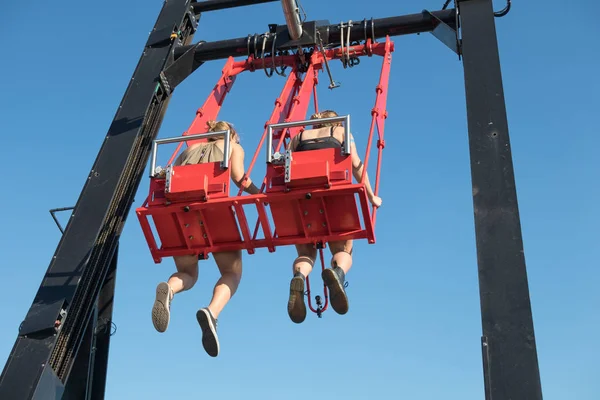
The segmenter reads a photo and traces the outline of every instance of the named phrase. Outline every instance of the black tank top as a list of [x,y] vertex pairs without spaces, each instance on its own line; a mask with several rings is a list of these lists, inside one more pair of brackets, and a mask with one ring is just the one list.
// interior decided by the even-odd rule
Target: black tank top
[[303,141],[302,138],[302,131],[300,134],[299,141],[295,151],[306,151],[322,149],[329,148],[339,148],[343,147],[343,143],[340,143],[333,135],[334,129],[333,125],[330,130],[330,136],[310,139]]

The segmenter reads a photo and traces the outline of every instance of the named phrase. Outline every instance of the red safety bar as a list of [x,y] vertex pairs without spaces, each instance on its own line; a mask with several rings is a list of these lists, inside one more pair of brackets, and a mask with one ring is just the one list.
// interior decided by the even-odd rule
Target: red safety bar
[[[365,239],[374,244],[375,212],[371,212],[363,180],[353,184],[351,157],[333,148],[314,151],[291,153],[290,176],[285,178],[285,165],[270,162],[259,194],[230,196],[230,170],[219,163],[179,166],[172,167],[169,177],[157,175],[152,171],[149,197],[136,211],[155,263],[160,263],[163,257],[194,254],[206,259],[209,253],[244,249],[251,254],[258,248],[267,248],[273,252],[277,246],[307,243],[324,244],[330,241],[354,239]],[[283,122],[301,121],[305,119],[312,95],[317,112],[316,85],[325,60],[321,52],[312,53],[306,73],[299,72],[296,56],[281,56],[262,60],[251,57],[241,62],[234,62],[232,57],[227,60],[221,77],[184,136],[206,132],[206,121],[216,119],[227,93],[231,90],[236,75],[245,71],[271,67],[275,64],[291,67],[288,78],[271,114],[246,175],[250,175],[269,130],[269,126]],[[369,39],[366,44],[324,51],[327,60],[339,59],[347,53],[353,56],[380,55],[384,59],[376,96],[364,165],[366,172],[375,126],[378,131],[378,162],[374,191],[378,193],[382,150],[384,146],[383,129],[387,115],[385,108],[393,42],[387,37],[385,43],[372,43]],[[302,126],[274,130],[271,152],[284,151],[287,141],[299,133]],[[256,207],[258,219],[252,236],[243,206],[251,204]],[[157,243],[149,219],[153,220],[160,244]],[[179,146],[167,164],[172,163],[181,146]],[[263,230],[264,238],[257,238],[258,228]],[[275,226],[271,228],[268,210]]]

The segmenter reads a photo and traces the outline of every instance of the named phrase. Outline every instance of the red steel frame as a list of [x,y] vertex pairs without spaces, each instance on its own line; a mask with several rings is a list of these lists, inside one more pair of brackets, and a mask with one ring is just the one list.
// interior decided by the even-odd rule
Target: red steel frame
[[[135,210],[155,263],[160,263],[163,257],[194,254],[206,259],[209,253],[222,251],[245,250],[252,255],[256,248],[268,248],[272,253],[277,246],[310,243],[323,245],[329,241],[355,239],[367,239],[369,243],[375,243],[376,209],[371,212],[364,183],[365,174],[359,183],[353,184],[351,172],[349,178],[334,181],[334,173],[338,177],[351,166],[350,157],[334,156],[332,151],[319,150],[311,152],[294,153],[296,168],[304,178],[313,176],[327,180],[327,185],[312,185],[296,188],[281,184],[278,188],[267,186],[282,167],[269,164],[258,195],[242,195],[242,189],[234,196],[223,195],[212,198],[208,195],[196,201],[187,199],[164,199],[165,178],[151,177],[150,193],[143,205]],[[305,120],[312,95],[318,111],[316,88],[319,73],[323,68],[324,58],[322,52],[314,51],[305,73],[298,72],[296,55],[256,59],[251,56],[243,61],[235,62],[233,58],[228,59],[222,71],[222,75],[202,107],[197,111],[196,116],[184,136],[206,132],[206,121],[216,120],[226,95],[231,89],[237,74],[245,71],[284,65],[292,68],[269,119],[265,124],[263,134],[244,179],[250,176],[268,132],[268,126],[274,123]],[[369,39],[365,44],[324,51],[327,60],[341,59],[346,53],[356,57],[378,55],[383,57],[382,69],[376,91],[375,105],[371,112],[372,118],[364,163],[366,174],[375,128],[378,133],[377,148],[378,157],[374,192],[379,192],[382,151],[384,147],[384,126],[387,116],[386,103],[391,62],[391,54],[394,50],[393,42],[387,37],[385,42],[375,43]],[[303,128],[280,129],[273,134],[273,150],[278,151]],[[243,205],[253,204],[257,207],[258,217],[254,231],[251,236]],[[153,218],[162,244],[158,246],[148,220],[149,215]],[[267,205],[271,209],[276,229],[272,233],[267,212]],[[355,198],[357,194],[364,225],[362,229]],[[170,165],[182,146],[182,141],[169,160]],[[264,238],[256,238],[259,226],[263,230]],[[193,186],[195,182],[185,182]]]

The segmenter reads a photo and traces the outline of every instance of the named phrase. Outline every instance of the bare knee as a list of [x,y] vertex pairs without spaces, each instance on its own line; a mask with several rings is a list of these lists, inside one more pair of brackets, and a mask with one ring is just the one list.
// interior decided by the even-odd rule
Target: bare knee
[[186,255],[182,256],[175,256],[173,257],[176,267],[179,272],[184,272],[184,270],[187,270],[197,268],[198,264],[198,257],[194,255]]
[[234,252],[229,252],[213,253],[216,262],[220,272],[222,276],[226,276],[236,280],[238,284],[241,279],[242,275],[242,255],[241,251],[232,251]]
[[352,251],[353,245],[352,241],[342,241],[338,242],[333,242],[329,244],[330,250],[332,254],[331,265],[333,267],[339,266],[340,267],[347,272],[347,270],[351,267],[352,263]]
[[315,260],[316,256],[316,250],[312,244],[301,244],[296,246],[298,257],[298,258],[302,258],[301,257],[310,259]]
[[197,256],[193,255],[187,255],[183,256],[173,256],[176,267],[178,273],[174,275],[184,274],[187,275],[185,282],[185,290],[189,289],[194,286],[198,279],[198,260]]

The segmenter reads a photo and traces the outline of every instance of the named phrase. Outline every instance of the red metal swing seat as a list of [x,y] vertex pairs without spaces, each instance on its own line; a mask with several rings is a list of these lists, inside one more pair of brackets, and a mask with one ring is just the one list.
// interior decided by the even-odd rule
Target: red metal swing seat
[[[195,253],[203,256],[212,251],[225,247],[237,249],[243,241],[239,231],[234,210],[230,202],[213,203],[214,200],[228,200],[231,180],[228,152],[229,148],[229,131],[223,131],[186,137],[185,140],[194,139],[204,139],[210,136],[225,135],[225,156],[223,161],[189,165],[170,166],[163,170],[155,171],[156,148],[158,144],[183,141],[183,138],[160,140],[155,141],[152,158],[152,170],[156,172],[150,179],[150,194],[144,206],[136,210],[155,262],[160,262],[162,257]],[[147,217],[151,217],[161,244],[157,245]]]
[[[227,150],[223,162],[168,167],[161,171],[156,171],[155,165],[157,145],[163,143],[204,141],[207,135],[225,134],[228,143],[229,131],[204,134],[206,121],[216,119],[222,103],[238,73],[271,65],[258,58],[235,63],[231,57],[224,68],[222,76],[187,132],[178,138],[156,140],[154,144],[149,195],[145,202],[136,212],[155,263],[160,263],[163,257],[195,254],[204,259],[212,252],[246,250],[251,254],[258,248],[267,248],[273,252],[277,246],[307,243],[324,243],[337,240],[365,239],[374,244],[375,210],[371,212],[363,179],[358,184],[352,184],[352,163],[349,148],[315,150],[303,152],[286,151],[284,155],[277,153],[285,141],[294,137],[302,127],[319,121],[301,121],[306,115],[311,93],[315,93],[315,108],[317,75],[324,60],[321,53],[314,52],[303,80],[295,65],[296,57],[286,56],[278,58],[280,62],[293,66],[261,139],[247,173],[251,172],[263,143],[267,139],[267,171],[259,194],[242,196],[242,189],[234,196],[230,196],[231,177]],[[382,55],[384,59],[372,120],[367,153],[364,163],[366,169],[375,125],[378,129],[378,162],[375,193],[378,188],[384,121],[386,117],[385,102],[393,46],[388,38],[385,43],[368,43],[346,49],[357,55]],[[245,205],[254,205],[259,216],[252,236],[244,210]],[[341,58],[343,54],[334,50],[326,50],[327,59]],[[331,118],[346,122],[345,130],[349,133],[349,116]],[[150,218],[154,224],[159,245],[150,225]],[[262,228],[264,238],[257,238],[258,227]],[[273,228],[269,220],[268,209],[273,222]],[[172,162],[178,147],[168,164]]]
[[[374,242],[373,226],[370,222],[370,214],[364,184],[352,184],[352,163],[349,146],[343,149],[332,148],[299,152],[288,151],[279,157],[278,163],[274,162],[273,155],[268,161],[266,181],[266,191],[278,238],[295,240],[295,244],[325,242],[334,240],[361,239],[369,238],[370,243]],[[267,128],[271,130],[279,126],[304,126],[310,123],[319,123],[325,119],[271,125]],[[346,121],[346,130],[349,130],[349,116],[326,119],[328,121]],[[362,207],[362,212],[365,217],[363,226],[357,206],[356,194]],[[276,199],[275,194],[286,194]]]

